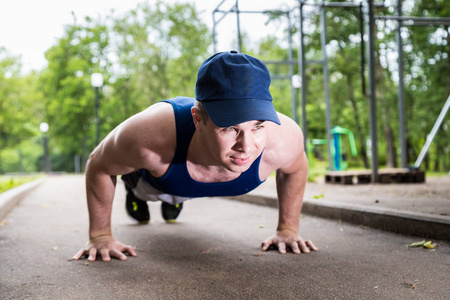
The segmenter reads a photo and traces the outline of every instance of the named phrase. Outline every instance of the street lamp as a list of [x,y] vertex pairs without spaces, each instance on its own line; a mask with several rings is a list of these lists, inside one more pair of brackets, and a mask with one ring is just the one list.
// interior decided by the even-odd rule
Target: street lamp
[[42,133],[47,133],[49,128],[49,127],[48,123],[44,122],[40,123],[40,124],[39,128]]
[[41,122],[39,126],[40,131],[44,134],[44,167],[45,171],[47,174],[50,173],[50,164],[49,155],[48,142],[47,133],[49,129],[49,127],[48,123],[44,122]]
[[291,79],[291,81],[292,87],[296,89],[301,88],[301,77],[298,75],[293,75]]
[[98,145],[100,141],[100,120],[99,115],[100,101],[99,88],[102,87],[103,83],[103,78],[102,74],[98,73],[93,73],[91,76],[91,84],[95,89],[96,96],[95,101],[95,108],[96,136],[96,145]]

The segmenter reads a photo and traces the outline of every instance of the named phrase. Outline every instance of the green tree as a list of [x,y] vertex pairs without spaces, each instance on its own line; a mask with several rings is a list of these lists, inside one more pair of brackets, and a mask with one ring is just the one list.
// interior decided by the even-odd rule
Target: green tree
[[[13,166],[19,165],[19,161],[31,167],[28,161],[24,163],[22,153],[27,151],[20,150],[23,143],[39,134],[39,125],[40,121],[39,117],[42,116],[42,96],[36,90],[37,78],[37,74],[33,73],[26,76],[21,75],[21,64],[19,58],[11,55],[4,48],[0,48],[0,173],[7,171],[14,171]],[[7,166],[2,160],[2,153],[7,150],[10,152]],[[10,153],[14,153],[13,157]]]
[[156,102],[176,95],[194,96],[194,91],[197,68],[206,57],[207,48],[211,41],[211,36],[206,26],[200,19],[194,6],[190,4],[179,4],[169,5],[159,1],[155,5],[141,4],[137,9],[129,12],[121,18],[114,21],[113,33],[115,46],[117,50],[117,62],[114,66],[118,72],[114,72],[114,82],[110,83],[114,92],[111,98],[111,113],[120,111],[120,118],[116,118],[115,126],[122,120]]
[[205,24],[201,22],[193,5],[189,4],[179,4],[169,5],[158,1],[155,5],[143,4],[119,18],[113,15],[95,20],[87,17],[82,24],[68,25],[65,29],[65,35],[45,54],[49,64],[40,77],[40,85],[46,101],[46,118],[50,126],[49,134],[52,151],[54,169],[63,170],[73,170],[73,156],[81,154],[85,161],[87,155],[95,146],[95,95],[90,83],[90,75],[96,72],[103,73],[104,85],[101,92],[101,101],[100,116],[102,137],[127,118],[158,101],[179,95],[194,96],[197,67],[205,59],[207,48],[210,43],[210,35]]
[[[405,28],[404,33],[405,37],[405,73],[408,107],[408,137],[412,152],[415,158],[425,142],[426,136],[431,130],[447,98],[450,94],[450,33],[449,24],[444,25],[426,26],[413,26]],[[450,169],[450,147],[448,142],[450,137],[448,114],[446,120],[436,135],[425,161],[426,168],[438,171]],[[404,5],[411,8],[407,13],[414,16],[431,17],[448,17],[450,13],[450,2],[442,0],[417,0],[412,6],[409,0]]]
[[[290,79],[272,79],[270,88],[275,108],[280,112],[288,116],[292,117],[291,84]],[[254,55],[263,61],[267,62],[288,61],[288,50],[280,46],[282,42],[280,37],[268,36],[260,42],[257,51]],[[289,66],[286,64],[268,63],[267,65],[272,77],[285,76],[289,74]],[[296,65],[294,69],[298,69]]]
[[99,22],[95,22],[86,17],[84,25],[73,24],[67,26],[63,37],[58,40],[57,44],[46,52],[48,64],[41,77],[41,88],[46,100],[46,118],[50,128],[49,133],[50,141],[53,157],[53,169],[73,170],[73,156],[87,151],[82,149],[82,145],[93,145],[95,137],[94,91],[90,83],[90,74],[97,72],[103,73],[108,78],[106,70],[109,63],[107,49],[109,42],[107,27]]

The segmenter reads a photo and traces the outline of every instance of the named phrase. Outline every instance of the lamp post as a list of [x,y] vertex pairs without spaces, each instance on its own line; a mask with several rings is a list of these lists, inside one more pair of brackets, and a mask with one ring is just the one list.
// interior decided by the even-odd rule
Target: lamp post
[[45,171],[47,174],[50,173],[50,162],[49,158],[48,139],[47,134],[49,127],[48,123],[44,122],[42,122],[39,127],[40,131],[44,134],[44,167]]
[[96,132],[96,145],[98,145],[100,141],[100,120],[99,115],[100,101],[99,88],[102,87],[103,83],[103,78],[102,74],[98,73],[93,73],[91,76],[91,84],[95,89],[96,96],[95,101],[95,112]]

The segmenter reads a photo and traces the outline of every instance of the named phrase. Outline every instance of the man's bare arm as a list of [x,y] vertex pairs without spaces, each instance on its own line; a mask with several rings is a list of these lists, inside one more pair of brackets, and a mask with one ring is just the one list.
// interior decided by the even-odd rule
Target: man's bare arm
[[[73,258],[78,259],[84,255],[88,255],[88,261],[94,261],[99,254],[104,261],[109,261],[113,256],[122,260],[127,260],[125,253],[135,256],[136,254],[133,247],[121,244],[113,239],[111,229],[111,214],[116,182],[117,179],[115,175],[110,175],[107,168],[103,165],[109,161],[102,148],[110,142],[111,137],[101,143],[91,155],[86,168],[86,193],[89,216],[89,241],[85,247],[77,252]],[[124,172],[134,170],[131,168],[123,167],[117,168],[120,171]]]
[[[299,227],[299,220],[303,202],[303,198],[307,180],[308,170],[308,163],[304,149],[302,145],[303,141],[303,136],[297,125],[288,119],[286,127],[281,134],[277,135],[280,139],[278,142],[281,146],[278,147],[277,152],[279,152],[277,157],[294,157],[293,161],[289,161],[277,170],[276,177],[277,191],[279,206],[279,219],[276,233],[267,239],[262,244],[262,250],[265,251],[272,245],[277,247],[280,253],[285,253],[288,247],[295,253],[315,251],[319,249],[310,241],[305,241],[298,235]],[[298,142],[295,148],[292,144],[292,139],[293,135]],[[289,147],[285,143],[286,140],[291,140]]]
[[169,138],[171,129],[174,125],[170,120],[170,116],[173,116],[172,109],[168,104],[157,104],[154,108],[133,117],[123,123],[109,134],[93,152],[88,161],[86,172],[86,193],[89,215],[89,241],[85,247],[76,253],[73,259],[78,259],[85,255],[89,256],[88,260],[94,261],[99,254],[105,262],[114,257],[124,260],[128,257],[124,253],[135,256],[136,254],[133,247],[121,243],[114,240],[111,230],[111,214],[116,182],[116,175],[129,173],[140,168],[146,168],[158,174],[164,172],[166,159],[151,149],[161,149],[161,153],[171,153],[172,141],[158,137],[160,132],[169,132]]

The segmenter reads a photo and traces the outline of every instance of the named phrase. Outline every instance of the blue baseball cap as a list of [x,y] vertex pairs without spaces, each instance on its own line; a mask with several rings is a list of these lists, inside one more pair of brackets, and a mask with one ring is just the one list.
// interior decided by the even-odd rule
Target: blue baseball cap
[[196,100],[202,102],[208,115],[215,125],[222,127],[227,127],[254,120],[265,120],[280,124],[278,116],[272,102],[273,99],[270,93],[269,88],[271,80],[269,71],[263,62],[249,55],[232,50],[229,52],[221,52],[216,54],[205,60],[199,68],[195,91]]

